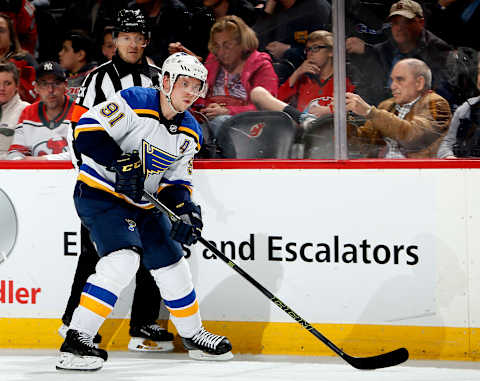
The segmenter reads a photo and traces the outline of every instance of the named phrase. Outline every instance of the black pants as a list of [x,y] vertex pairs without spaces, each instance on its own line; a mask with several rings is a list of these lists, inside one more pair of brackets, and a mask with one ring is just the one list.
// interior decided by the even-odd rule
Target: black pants
[[[138,327],[155,323],[159,315],[161,298],[159,290],[153,277],[147,269],[140,262],[140,267],[136,274],[136,284],[131,311],[130,327]],[[62,320],[65,325],[70,325],[73,313],[80,301],[80,297],[88,277],[95,272],[95,267],[99,259],[95,249],[90,239],[88,230],[82,224],[81,229],[81,250],[70,294]]]

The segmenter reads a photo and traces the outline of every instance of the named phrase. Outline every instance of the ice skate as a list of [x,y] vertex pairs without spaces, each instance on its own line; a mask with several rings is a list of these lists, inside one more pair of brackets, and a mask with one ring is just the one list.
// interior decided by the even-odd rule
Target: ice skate
[[231,352],[232,346],[227,337],[213,334],[207,331],[202,327],[198,333],[191,338],[182,338],[183,345],[188,351],[190,357],[197,360],[214,360],[223,361],[232,359],[233,355]]
[[[64,339],[66,338],[67,330],[68,332],[69,328],[66,324],[62,324],[59,328],[58,330],[58,334]],[[98,348],[98,344],[101,343],[102,338],[100,334],[97,333],[93,339],[93,343],[94,343],[96,348]]]
[[131,337],[127,348],[131,351],[154,352],[164,352],[173,350],[174,346],[173,343],[174,335],[156,324],[152,324],[139,327],[131,327],[129,332]]
[[60,349],[60,355],[55,366],[59,370],[69,370],[94,371],[102,368],[103,364],[107,359],[108,355],[106,351],[95,347],[93,343],[92,337],[85,333],[70,329],[66,333],[66,338]]

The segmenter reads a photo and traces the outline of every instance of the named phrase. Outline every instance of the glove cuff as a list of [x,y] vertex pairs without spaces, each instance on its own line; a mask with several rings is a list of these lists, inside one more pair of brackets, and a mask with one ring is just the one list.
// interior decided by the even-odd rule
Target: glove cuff
[[157,193],[156,198],[165,204],[170,210],[174,211],[177,205],[183,202],[191,202],[190,193],[188,189],[184,185],[174,184],[166,187]]

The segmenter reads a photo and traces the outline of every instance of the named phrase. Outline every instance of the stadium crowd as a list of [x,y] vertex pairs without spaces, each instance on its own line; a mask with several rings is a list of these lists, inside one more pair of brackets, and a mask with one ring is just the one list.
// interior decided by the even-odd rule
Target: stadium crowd
[[[321,147],[332,146],[335,103],[333,96],[333,69],[332,0],[31,0],[0,0],[0,159],[27,159],[37,156],[60,159],[67,156],[54,154],[68,152],[67,135],[72,116],[70,103],[82,98],[86,79],[96,68],[114,59],[119,41],[114,32],[117,14],[122,9],[139,10],[146,20],[149,30],[143,46],[145,59],[153,67],[161,68],[166,58],[177,51],[195,55],[208,69],[208,93],[191,107],[191,111],[201,124],[205,140],[199,158],[242,158],[234,147],[247,144],[254,136],[260,148],[249,151],[252,158],[274,157],[307,158],[333,158],[333,151]],[[476,157],[480,155],[480,142],[476,108],[479,101],[478,56],[474,25],[480,17],[480,0],[402,0],[398,1],[346,0],[346,90],[348,146],[352,157],[389,158],[443,158]],[[259,129],[275,129],[280,122],[289,128],[278,129],[278,134],[294,134],[289,151],[261,148],[273,143],[268,134],[259,134]],[[41,126],[49,130],[47,141],[38,141],[30,130]],[[242,114],[258,112],[258,123],[242,126]],[[288,118],[275,118],[275,114],[287,114]],[[263,119],[263,111],[274,113]],[[46,63],[56,66],[51,69],[45,67]],[[32,122],[33,113],[39,117]],[[243,129],[244,135],[234,132]]]

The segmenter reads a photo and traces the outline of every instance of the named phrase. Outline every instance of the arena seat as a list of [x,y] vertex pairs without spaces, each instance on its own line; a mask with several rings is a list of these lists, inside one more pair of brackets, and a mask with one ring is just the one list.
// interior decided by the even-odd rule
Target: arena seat
[[295,136],[297,128],[295,123],[289,115],[280,111],[255,111],[238,114],[233,116],[223,124],[216,142],[221,152],[221,157],[228,158],[248,159],[249,158],[289,158],[290,152]]
[[309,127],[305,132],[303,140],[304,142],[304,159],[334,159],[334,130],[333,115],[329,114],[316,120],[315,122],[311,123]]

